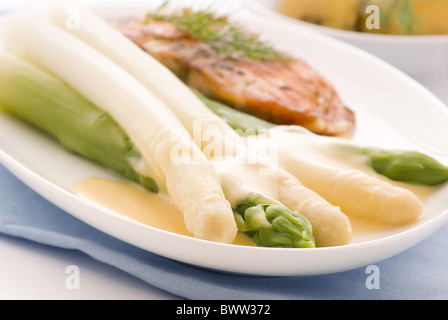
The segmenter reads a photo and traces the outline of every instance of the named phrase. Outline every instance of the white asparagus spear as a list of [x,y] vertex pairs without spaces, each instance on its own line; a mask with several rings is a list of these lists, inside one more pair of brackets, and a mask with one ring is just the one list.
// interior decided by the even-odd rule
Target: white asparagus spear
[[[416,195],[407,189],[393,185],[387,181],[377,178],[373,173],[371,175],[355,167],[356,161],[360,164],[364,163],[363,155],[351,148],[351,143],[335,138],[322,137],[302,130],[297,130],[293,127],[278,127],[270,130],[268,135],[256,139],[271,139],[278,150],[278,160],[281,166],[285,168],[305,185],[334,205],[340,206],[342,210],[348,214],[371,218],[393,224],[407,223],[415,220],[423,211],[422,204]],[[248,137],[249,144],[252,138]]]
[[350,222],[347,216],[342,214],[339,207],[328,205],[327,200],[322,197],[310,189],[292,180],[283,180],[280,185],[281,191],[281,196],[280,200],[285,206],[295,208],[305,216],[310,222],[314,226],[313,233],[316,239],[319,239],[319,246],[324,247],[334,246],[346,244],[350,242],[352,235],[352,230]]
[[165,188],[174,202],[184,214],[186,226],[196,237],[207,240],[229,243],[233,241],[237,231],[231,206],[225,198],[216,172],[179,121],[160,99],[150,92],[134,78],[120,67],[75,37],[45,20],[30,14],[19,14],[8,17],[3,23],[3,40],[6,49],[33,61],[68,83],[76,90],[92,102],[110,114],[127,133],[144,157],[152,170],[151,175],[157,182],[161,188]]
[[[230,202],[234,206],[251,192],[259,192],[285,203],[289,203],[290,209],[301,213],[310,220],[317,235],[316,240],[316,245],[339,245],[348,243],[351,238],[351,229],[350,222],[338,207],[333,206],[310,190],[306,188],[294,177],[280,168],[273,162],[258,154],[256,150],[248,148],[243,140],[223,121],[206,107],[174,74],[152,57],[144,52],[106,22],[85,8],[78,7],[80,25],[78,29],[67,30],[74,35],[111,59],[121,66],[164,101],[167,105],[179,118],[198,144],[206,151],[208,145],[207,134],[220,138],[220,145],[225,152],[204,152],[211,158],[216,170],[220,173],[223,190]],[[48,10],[47,19],[61,28],[65,28],[66,17],[64,5],[54,5]],[[317,205],[307,205],[309,201],[313,202]],[[300,196],[296,197],[295,192],[299,192]]]
[[[109,58],[126,70],[158,96],[177,114],[182,113],[187,117],[179,117],[189,132],[193,132],[195,124],[200,120],[203,131],[219,128],[224,131],[228,127],[200,101],[171,71],[141,49],[115,29],[108,23],[86,7],[63,1],[55,3],[48,7],[46,14],[47,19],[52,23],[69,32]],[[67,25],[67,7],[77,12],[79,24],[75,29]]]

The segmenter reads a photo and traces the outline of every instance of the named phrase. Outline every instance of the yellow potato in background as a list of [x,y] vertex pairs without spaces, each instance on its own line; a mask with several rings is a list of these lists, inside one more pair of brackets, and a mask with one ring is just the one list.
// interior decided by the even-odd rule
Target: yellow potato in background
[[352,30],[355,28],[358,18],[359,0],[275,0],[275,9],[280,13],[293,18],[325,26],[339,29]]
[[[448,0],[275,0],[275,9],[280,13],[290,17],[332,28],[373,33],[392,34],[432,35],[439,34],[448,34]],[[380,10],[380,29],[375,29],[369,30],[366,26],[366,19],[371,15],[365,12],[365,8],[370,5],[376,5]]]

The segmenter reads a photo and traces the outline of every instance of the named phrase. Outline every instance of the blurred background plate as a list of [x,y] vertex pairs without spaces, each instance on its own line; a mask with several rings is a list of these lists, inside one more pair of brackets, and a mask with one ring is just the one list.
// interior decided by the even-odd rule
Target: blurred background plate
[[383,59],[406,73],[424,85],[431,88],[434,93],[440,98],[448,103],[448,35],[393,35],[377,34],[343,30],[323,26],[289,17],[276,11],[276,0],[245,0],[246,5],[252,10],[257,13],[271,18],[278,19],[292,26],[303,26],[331,36],[360,48]]

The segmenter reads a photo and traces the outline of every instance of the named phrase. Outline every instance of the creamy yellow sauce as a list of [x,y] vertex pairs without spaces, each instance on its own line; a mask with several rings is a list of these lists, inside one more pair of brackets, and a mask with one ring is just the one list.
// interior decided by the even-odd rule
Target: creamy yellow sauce
[[[74,187],[74,191],[77,195],[86,200],[118,213],[126,217],[146,225],[163,230],[185,236],[193,237],[193,235],[186,229],[182,214],[173,204],[169,199],[161,195],[150,192],[135,183],[129,182],[122,182],[100,178],[90,178],[77,183]],[[350,220],[352,227],[354,236],[367,233],[377,232],[394,228],[389,224],[371,219],[361,218],[354,216],[350,216]],[[434,188],[415,186],[410,187],[421,200],[425,199],[434,192]],[[238,233],[233,243],[234,245],[255,246],[252,240],[244,233]]]
[[[169,199],[162,196],[163,195],[153,193],[132,182],[122,182],[100,178],[90,178],[77,183],[73,188],[75,193],[82,198],[95,204],[111,210],[136,221],[149,226],[170,232],[186,236],[193,237],[193,234],[187,230],[184,222],[183,215],[173,204]],[[255,245],[249,237],[243,233],[239,233],[232,244],[238,245],[253,246]]]
[[[74,192],[81,197],[96,204],[112,210],[131,219],[152,227],[178,234],[193,237],[191,233],[186,229],[182,212],[176,208],[170,199],[160,194],[153,194],[135,183],[123,182],[97,178],[91,178],[80,182],[74,186]],[[336,151],[340,149],[324,144],[316,149],[312,146],[319,145],[310,140],[304,139],[300,141],[301,151],[308,155],[309,159],[302,159],[302,166],[309,162],[329,162],[342,167],[350,167],[364,172],[369,175],[374,176],[391,184],[408,190],[415,194],[422,202],[432,195],[438,188],[414,185],[391,181],[385,177],[377,174],[365,164],[361,157],[357,156],[350,157],[346,150]],[[236,201],[247,195],[247,190],[257,190],[261,188],[262,192],[275,197],[276,190],[272,187],[265,190],[259,186],[266,185],[266,181],[249,181],[243,171],[248,169],[243,166],[240,167],[223,163],[221,170],[225,174],[228,170],[234,173],[228,176],[240,179],[237,188],[225,196]],[[354,213],[344,212],[349,218],[354,236],[390,230],[396,227],[387,222],[383,222],[369,218],[361,217]],[[302,179],[319,182],[319,166],[312,166],[307,170],[302,170]],[[255,245],[249,237],[239,232],[233,244],[251,246]],[[297,161],[289,163],[284,163],[286,171],[293,172],[297,167]],[[278,143],[291,143],[291,139],[285,138]],[[226,181],[222,181],[223,185],[226,186]],[[230,184],[235,186],[235,182]]]

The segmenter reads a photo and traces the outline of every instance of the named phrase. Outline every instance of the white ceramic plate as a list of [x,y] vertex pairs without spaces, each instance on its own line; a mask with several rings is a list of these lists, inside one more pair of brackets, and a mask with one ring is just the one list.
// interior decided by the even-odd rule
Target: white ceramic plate
[[[425,202],[424,215],[414,224],[407,227],[363,234],[355,237],[352,244],[340,247],[308,249],[283,249],[250,247],[219,244],[181,236],[149,227],[84,201],[72,193],[72,186],[82,180],[93,176],[120,179],[108,171],[85,160],[67,153],[52,140],[0,111],[0,160],[10,170],[38,193],[77,218],[113,236],[150,252],[186,263],[223,272],[270,276],[313,275],[341,272],[375,263],[400,253],[423,240],[448,221],[448,198],[442,195],[448,191],[448,186],[443,188]],[[367,54],[330,38],[299,27],[293,29],[241,10],[232,17],[294,54],[305,59],[324,74],[337,88],[342,97],[358,116],[358,128],[354,139],[371,144],[384,147],[412,148],[432,155],[446,163],[448,159],[448,140],[441,137],[448,137],[448,109],[425,89],[397,70]]]
[[291,24],[293,26],[305,27],[331,36],[349,43],[378,56],[414,77],[420,77],[430,74],[440,74],[446,79],[448,72],[447,66],[448,60],[448,35],[409,36],[370,34],[336,29],[317,25],[288,17],[275,11],[275,0],[244,0],[245,4],[256,13]]

